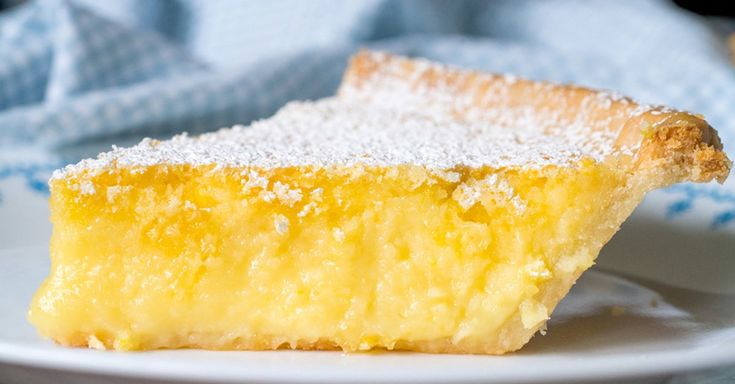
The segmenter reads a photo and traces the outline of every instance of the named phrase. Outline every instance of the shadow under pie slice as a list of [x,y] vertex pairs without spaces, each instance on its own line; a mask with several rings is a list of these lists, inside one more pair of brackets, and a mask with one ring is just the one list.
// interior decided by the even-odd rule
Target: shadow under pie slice
[[290,103],[269,119],[196,137],[181,135],[167,141],[145,140],[132,148],[117,148],[56,172],[51,180],[52,271],[35,296],[28,316],[40,333],[63,345],[122,350],[169,348],[240,349],[252,350],[286,348],[362,351],[378,348],[429,352],[499,354],[520,349],[545,323],[560,300],[649,190],[684,181],[724,181],[731,167],[715,131],[699,116],[662,107],[646,106],[612,93],[455,69],[429,62],[364,51],[353,57],[337,96],[316,101]]

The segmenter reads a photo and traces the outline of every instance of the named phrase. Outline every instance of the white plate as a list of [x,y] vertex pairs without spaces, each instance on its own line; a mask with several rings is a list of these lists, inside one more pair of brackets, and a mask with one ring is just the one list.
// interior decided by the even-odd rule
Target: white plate
[[25,319],[29,299],[48,270],[47,240],[50,228],[44,194],[30,192],[28,176],[0,178],[0,365],[0,383],[94,383],[103,378],[105,383],[153,382],[444,382],[525,383],[650,380],[735,364],[735,231],[732,224],[714,230],[706,224],[712,216],[708,209],[720,209],[716,202],[698,201],[687,220],[665,220],[666,207],[681,197],[672,192],[660,193],[640,209],[602,253],[600,265],[585,274],[554,314],[546,336],[537,336],[521,352],[504,356],[435,355],[406,353],[343,354],[336,352],[212,352],[188,350],[123,353],[61,348],[39,338]]

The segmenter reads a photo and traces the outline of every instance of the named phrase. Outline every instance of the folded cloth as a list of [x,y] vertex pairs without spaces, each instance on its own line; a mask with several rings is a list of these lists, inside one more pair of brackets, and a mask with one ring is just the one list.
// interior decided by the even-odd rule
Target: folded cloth
[[[700,112],[720,131],[727,150],[735,153],[735,70],[729,60],[725,35],[714,27],[723,25],[682,10],[666,0],[595,2],[579,0],[544,1],[520,0],[476,1],[300,0],[241,2],[222,0],[33,0],[0,13],[0,163],[17,160],[18,145],[53,151],[93,141],[119,141],[126,137],[164,136],[183,131],[197,133],[268,116],[289,100],[319,98],[333,93],[350,54],[366,46],[488,71],[505,72],[527,77],[613,89],[645,101]],[[735,222],[735,201],[721,210],[719,222]],[[690,190],[683,191],[679,207],[691,206]],[[729,182],[729,191],[735,190],[735,182]]]

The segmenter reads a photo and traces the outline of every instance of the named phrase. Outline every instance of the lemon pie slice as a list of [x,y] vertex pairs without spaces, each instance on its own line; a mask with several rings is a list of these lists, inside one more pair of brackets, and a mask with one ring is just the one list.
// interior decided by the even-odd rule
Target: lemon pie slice
[[40,333],[62,345],[121,350],[187,348],[255,350],[285,348],[363,351],[375,348],[450,353],[500,354],[521,348],[546,322],[557,304],[648,191],[682,181],[724,181],[731,167],[715,131],[698,115],[640,104],[617,94],[454,69],[424,61],[364,51],[353,58],[337,96],[313,102],[293,102],[269,119],[197,137],[178,136],[168,141],[145,140],[133,148],[117,148],[59,171],[51,178],[51,273],[33,299],[28,317]]

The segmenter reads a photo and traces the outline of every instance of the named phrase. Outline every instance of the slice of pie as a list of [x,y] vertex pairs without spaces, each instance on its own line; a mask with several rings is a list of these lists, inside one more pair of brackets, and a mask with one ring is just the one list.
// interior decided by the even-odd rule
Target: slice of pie
[[432,352],[500,354],[521,348],[544,325],[556,305],[649,190],[684,181],[724,181],[731,167],[715,131],[699,116],[660,107],[644,106],[612,93],[453,69],[438,64],[364,51],[353,59],[337,96],[313,102],[292,102],[270,119],[193,138],[182,135],[167,141],[145,140],[133,148],[115,149],[57,172],[51,180],[51,272],[33,300],[29,317],[40,333],[63,345],[122,350],[169,348],[241,349],[254,350],[285,348],[363,351],[375,348]]

